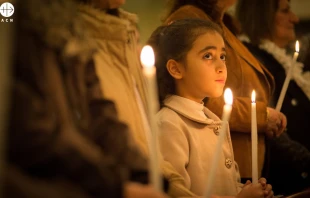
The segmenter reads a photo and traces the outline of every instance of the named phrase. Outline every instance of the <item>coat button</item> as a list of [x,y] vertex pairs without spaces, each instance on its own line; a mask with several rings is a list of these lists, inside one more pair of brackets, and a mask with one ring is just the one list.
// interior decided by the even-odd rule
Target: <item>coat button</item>
[[217,127],[213,128],[213,130],[216,136],[217,135],[218,136],[219,135],[219,131],[221,127],[219,126],[215,126]]
[[230,158],[226,158],[225,162],[225,166],[229,169],[231,168],[232,164],[232,160]]
[[291,101],[292,106],[297,106],[298,104],[298,102],[294,97]]
[[308,177],[308,173],[306,172],[302,172],[301,177],[305,179]]

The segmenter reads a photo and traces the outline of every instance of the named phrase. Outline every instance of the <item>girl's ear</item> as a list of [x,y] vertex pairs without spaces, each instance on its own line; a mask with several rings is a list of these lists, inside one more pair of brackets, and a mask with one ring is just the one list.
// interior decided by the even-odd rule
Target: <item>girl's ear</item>
[[182,65],[176,61],[172,59],[168,60],[168,61],[166,65],[166,67],[171,76],[176,79],[181,79],[183,78]]

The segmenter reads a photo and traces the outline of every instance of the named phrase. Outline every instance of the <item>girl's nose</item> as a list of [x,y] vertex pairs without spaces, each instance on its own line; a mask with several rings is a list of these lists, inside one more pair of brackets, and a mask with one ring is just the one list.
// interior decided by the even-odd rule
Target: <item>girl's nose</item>
[[222,72],[226,71],[226,66],[225,61],[224,63],[221,59],[220,62],[219,60],[216,68],[217,73],[224,73]]

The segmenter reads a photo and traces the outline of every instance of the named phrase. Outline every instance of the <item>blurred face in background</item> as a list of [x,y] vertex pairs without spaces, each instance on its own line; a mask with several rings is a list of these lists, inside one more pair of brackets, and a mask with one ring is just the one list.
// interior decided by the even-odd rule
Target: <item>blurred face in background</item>
[[278,3],[278,8],[275,14],[274,23],[274,27],[273,32],[271,36],[271,40],[277,45],[280,47],[284,47],[291,41],[295,39],[295,25],[299,20],[297,16],[292,12],[288,0],[279,0]]

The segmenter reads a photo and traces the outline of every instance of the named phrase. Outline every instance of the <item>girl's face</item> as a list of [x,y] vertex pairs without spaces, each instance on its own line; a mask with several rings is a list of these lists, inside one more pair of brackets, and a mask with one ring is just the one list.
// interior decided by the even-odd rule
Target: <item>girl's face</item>
[[274,42],[280,47],[284,47],[291,41],[295,39],[295,33],[294,28],[295,24],[299,21],[298,17],[291,11],[290,6],[288,0],[279,0],[278,9],[276,12],[274,22],[274,26],[272,38],[273,42]]
[[192,47],[186,56],[186,60],[182,63],[177,63],[182,65],[179,67],[181,68],[182,78],[176,81],[177,90],[181,96],[191,99],[195,101],[200,102],[206,97],[218,97],[222,95],[227,76],[226,64],[225,63],[226,59],[226,55],[224,42],[222,36],[215,32],[210,33],[206,33],[199,36],[194,42]]

